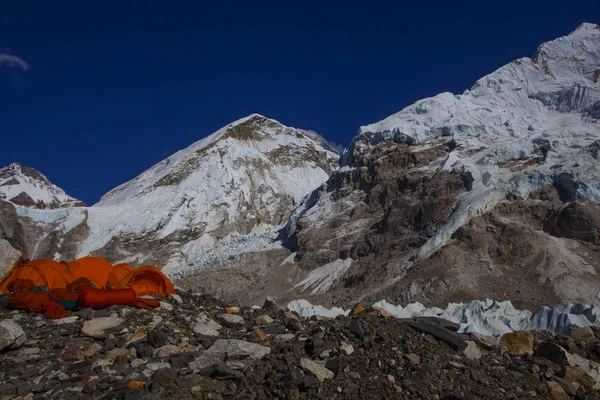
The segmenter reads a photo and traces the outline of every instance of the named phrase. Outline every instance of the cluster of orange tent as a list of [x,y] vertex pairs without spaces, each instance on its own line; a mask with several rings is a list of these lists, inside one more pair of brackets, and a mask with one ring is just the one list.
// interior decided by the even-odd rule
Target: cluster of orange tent
[[[153,308],[159,304],[156,300],[140,298],[145,295],[158,296],[167,296],[175,293],[173,283],[155,266],[143,266],[134,268],[127,264],[118,264],[114,266],[106,260],[98,257],[85,257],[69,262],[59,262],[43,259],[22,261],[17,263],[0,283],[0,293],[13,293],[9,299],[9,307],[34,312],[44,312],[49,318],[58,318],[66,316],[66,310],[62,305],[76,303],[81,307],[103,308],[112,305],[130,305],[145,308]],[[36,286],[44,286],[50,291],[48,295],[27,290]]]

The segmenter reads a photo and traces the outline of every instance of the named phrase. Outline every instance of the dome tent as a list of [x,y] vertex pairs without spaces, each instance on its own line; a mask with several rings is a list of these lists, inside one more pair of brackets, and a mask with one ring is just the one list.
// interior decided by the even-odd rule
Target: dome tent
[[18,264],[10,271],[8,275],[0,284],[0,293],[10,293],[9,287],[18,286],[14,284],[28,280],[35,286],[45,286],[49,291],[59,288],[66,288],[70,283],[80,280],[88,280],[97,288],[125,289],[130,288],[135,290],[137,296],[150,295],[161,295],[165,296],[175,293],[173,285],[169,279],[157,267],[146,265],[135,269],[127,264],[119,264],[114,267],[107,261],[101,258],[93,257],[87,257],[69,262],[58,262],[51,260],[33,260]]
[[104,259],[96,257],[85,257],[69,262],[63,262],[63,264],[67,265],[75,280],[79,278],[86,278],[97,288],[103,288],[107,285],[107,281],[113,269],[113,265]]
[[128,275],[121,279],[115,288],[118,289],[133,288],[136,292],[138,297],[145,295],[162,295],[167,296],[175,293],[174,287],[170,280],[157,267],[147,265],[145,266],[141,266],[131,271]]
[[57,288],[64,288],[67,284],[75,279],[67,266],[52,260],[40,259],[36,259],[15,265],[7,277],[0,284],[0,293],[7,293],[10,284],[19,280],[29,280],[33,282],[34,286],[44,286],[50,290]]
[[131,272],[135,269],[128,264],[124,263],[114,265],[109,275],[106,283],[108,287],[115,288],[121,280],[127,276]]

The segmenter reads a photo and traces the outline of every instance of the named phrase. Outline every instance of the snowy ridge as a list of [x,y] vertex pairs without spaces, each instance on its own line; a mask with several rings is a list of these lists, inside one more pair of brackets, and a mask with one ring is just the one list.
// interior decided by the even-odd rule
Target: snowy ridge
[[[36,212],[18,207],[18,214],[45,223],[59,223],[58,229],[65,233],[86,219],[90,231],[78,247],[77,256],[82,257],[119,242],[120,236],[130,240],[152,240],[180,244],[169,248],[165,271],[172,277],[180,277],[202,267],[220,266],[230,256],[250,251],[262,251],[275,246],[276,231],[285,223],[294,209],[304,197],[327,180],[338,165],[339,155],[330,148],[326,141],[312,132],[288,127],[276,121],[253,113],[228,125],[160,162],[130,181],[110,191],[94,206],[80,210]],[[143,263],[147,256],[140,242],[140,250],[126,251],[115,257],[132,262]]]
[[425,145],[429,141],[445,138],[455,140],[456,148],[438,168],[449,171],[469,171],[474,179],[472,190],[463,195],[454,213],[445,226],[418,251],[417,258],[424,258],[449,241],[452,234],[472,217],[492,208],[509,193],[524,197],[540,186],[550,183],[561,174],[569,174],[578,183],[577,196],[600,202],[600,172],[597,149],[600,137],[600,30],[598,25],[586,23],[567,36],[542,44],[538,49],[533,59],[523,58],[511,62],[479,80],[461,95],[446,93],[422,100],[377,123],[361,127],[353,146],[364,147],[388,139],[413,145]]
[[31,168],[23,166],[17,163],[13,163],[3,168],[0,168],[0,199],[7,200],[19,205],[27,207],[42,208],[57,208],[77,206],[85,205],[79,200],[67,195],[64,191],[49,181],[46,176]]
[[[460,324],[459,332],[463,333],[470,332],[493,336],[499,336],[509,332],[525,330],[545,330],[555,333],[568,334],[573,327],[582,327],[594,325],[600,326],[600,308],[594,305],[576,304],[569,304],[552,308],[542,307],[534,313],[527,310],[517,310],[510,301],[499,302],[487,299],[482,301],[476,300],[469,303],[450,303],[445,310],[437,307],[427,308],[418,302],[409,304],[404,307],[390,304],[383,299],[372,306],[379,307],[399,318],[428,317],[438,317]],[[304,299],[291,301],[287,306],[291,311],[296,311],[301,317],[309,317],[314,315],[333,318],[339,315],[348,315],[351,310],[345,310],[335,307],[328,309],[321,306],[315,306]]]

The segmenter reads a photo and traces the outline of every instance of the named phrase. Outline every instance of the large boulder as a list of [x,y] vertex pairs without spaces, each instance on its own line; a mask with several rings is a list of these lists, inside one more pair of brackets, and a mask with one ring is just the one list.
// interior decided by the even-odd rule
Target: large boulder
[[26,340],[26,335],[22,328],[12,320],[4,320],[0,322],[0,351],[8,350],[17,348],[24,344]]
[[219,339],[208,349],[192,362],[189,365],[192,370],[200,370],[217,364],[224,361],[228,368],[236,369],[242,369],[253,362],[261,359],[272,351],[269,347],[236,339]]
[[4,239],[0,239],[0,277],[4,276],[13,266],[21,257],[23,254],[19,251],[12,247],[10,243]]

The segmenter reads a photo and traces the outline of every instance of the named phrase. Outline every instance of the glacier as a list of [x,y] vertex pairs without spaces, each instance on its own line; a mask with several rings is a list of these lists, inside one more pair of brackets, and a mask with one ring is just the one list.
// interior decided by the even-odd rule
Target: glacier
[[[600,309],[597,305],[575,304],[569,304],[553,307],[542,307],[534,312],[516,309],[510,301],[497,301],[486,299],[473,301],[466,303],[449,303],[445,309],[434,307],[428,308],[418,302],[408,304],[404,306],[390,304],[384,300],[374,303],[372,307],[377,307],[386,311],[398,318],[429,317],[438,317],[451,321],[460,325],[459,333],[476,333],[497,337],[510,332],[528,330],[545,330],[554,333],[568,334],[573,327],[600,326]],[[327,308],[320,305],[313,305],[304,299],[290,301],[287,305],[288,309],[296,312],[302,317],[318,316],[332,318],[341,315],[349,315],[351,310],[337,307]]]

